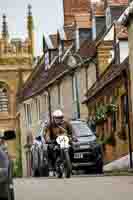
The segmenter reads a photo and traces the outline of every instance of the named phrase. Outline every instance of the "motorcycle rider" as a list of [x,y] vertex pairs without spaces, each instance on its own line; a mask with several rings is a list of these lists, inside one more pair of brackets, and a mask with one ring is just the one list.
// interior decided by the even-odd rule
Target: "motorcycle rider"
[[70,138],[72,134],[72,128],[71,124],[67,121],[64,120],[64,115],[62,111],[60,110],[55,110],[52,114],[52,122],[48,124],[47,125],[45,129],[45,136],[44,136],[47,143],[50,140],[54,140],[58,137],[56,136],[63,134],[65,132]]
[[[64,115],[62,111],[60,110],[55,110],[52,114],[52,122],[48,124],[46,128],[45,129],[45,137],[44,135],[46,142],[47,143],[48,143],[52,141],[54,143],[58,135],[65,134],[63,133],[67,134],[67,135],[70,139],[72,135],[72,128],[71,124],[67,121],[64,120]],[[54,146],[53,145],[49,145],[48,148],[48,153],[49,161],[51,162],[51,166],[54,170],[54,166],[56,158],[54,152],[53,154],[53,150]]]

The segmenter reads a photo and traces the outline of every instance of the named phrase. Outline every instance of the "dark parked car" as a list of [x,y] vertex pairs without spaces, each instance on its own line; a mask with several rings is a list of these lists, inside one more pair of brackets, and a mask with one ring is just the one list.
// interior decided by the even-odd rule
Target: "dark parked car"
[[[1,144],[0,147],[0,199],[3,200],[14,200],[14,191],[12,175],[12,162],[9,158],[7,152],[5,152],[3,147],[2,146]],[[4,135],[5,136],[0,137],[1,140],[10,140],[15,138],[15,134],[14,131],[6,131]]]
[[73,129],[72,148],[72,153],[71,157],[72,165],[73,169],[85,169],[85,171],[89,173],[91,169],[94,169],[96,174],[97,172],[98,174],[103,172],[103,160],[102,149],[101,145],[96,142],[96,137],[85,121],[78,120],[74,121],[74,119],[71,123]]

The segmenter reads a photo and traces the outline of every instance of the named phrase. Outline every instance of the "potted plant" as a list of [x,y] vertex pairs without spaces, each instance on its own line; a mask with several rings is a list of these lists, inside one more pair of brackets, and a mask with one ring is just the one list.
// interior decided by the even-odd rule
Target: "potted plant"
[[116,140],[114,134],[112,134],[106,137],[105,138],[103,142],[104,145],[108,145],[115,146],[116,144]]
[[112,134],[106,137],[103,142],[104,149],[105,155],[105,160],[108,161],[112,161],[114,157],[114,148],[116,145],[116,140],[114,135],[112,132]]

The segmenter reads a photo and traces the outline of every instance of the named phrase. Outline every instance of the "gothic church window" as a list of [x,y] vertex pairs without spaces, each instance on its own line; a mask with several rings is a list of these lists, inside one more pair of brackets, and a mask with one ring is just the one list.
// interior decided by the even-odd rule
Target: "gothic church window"
[[2,86],[0,86],[0,112],[8,112],[8,102],[9,104],[8,98],[7,89]]

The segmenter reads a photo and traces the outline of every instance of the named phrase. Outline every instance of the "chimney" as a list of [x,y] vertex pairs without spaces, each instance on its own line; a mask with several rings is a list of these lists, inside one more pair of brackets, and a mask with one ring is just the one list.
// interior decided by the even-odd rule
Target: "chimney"
[[62,50],[61,41],[60,33],[61,32],[57,31],[57,37],[58,51],[58,61],[60,64],[62,54]]
[[92,39],[95,40],[96,38],[96,22],[95,9],[95,4],[93,3],[91,3],[91,8],[92,22]]
[[75,48],[77,52],[80,48],[80,41],[79,28],[76,22],[76,19],[74,23],[75,29]]

